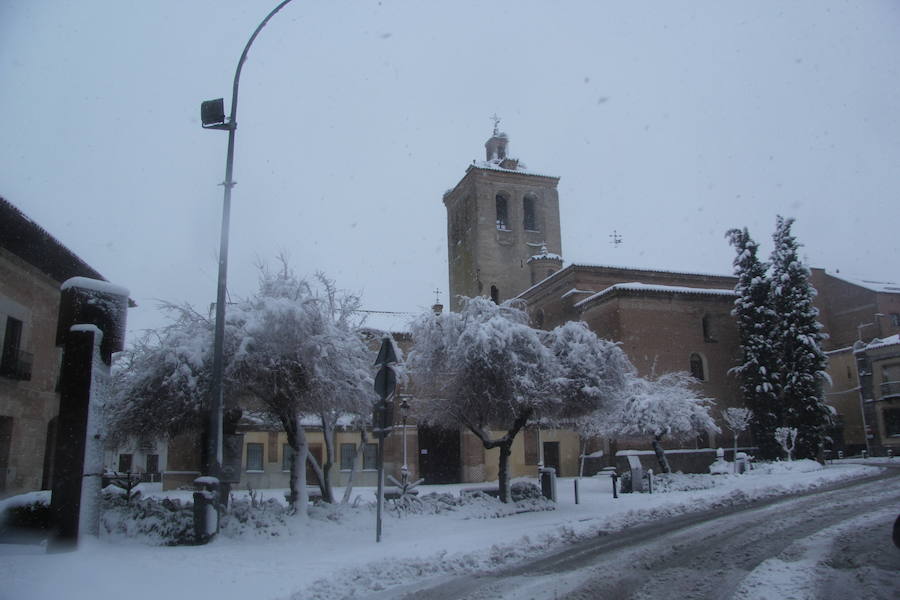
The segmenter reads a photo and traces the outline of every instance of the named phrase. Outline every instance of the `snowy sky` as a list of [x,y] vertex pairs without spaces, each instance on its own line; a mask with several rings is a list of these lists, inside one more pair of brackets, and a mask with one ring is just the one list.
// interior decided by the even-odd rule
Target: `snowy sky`
[[[241,79],[228,284],[233,297],[251,294],[256,285],[255,263],[285,251],[300,274],[322,269],[343,287],[361,292],[370,309],[413,311],[429,306],[438,287],[446,304],[447,277],[444,191],[457,183],[471,159],[480,158],[496,112],[510,138],[510,151],[533,170],[559,175],[564,260],[730,274],[732,254],[722,235],[730,226],[748,226],[767,251],[776,213],[794,216],[808,262],[850,275],[898,280],[900,200],[900,4],[893,2],[518,2],[294,1],[270,22],[254,44]],[[128,287],[140,307],[129,312],[131,331],[160,324],[155,298],[206,306],[214,297],[227,133],[200,129],[199,102],[230,95],[233,73],[243,45],[276,0],[109,1],[0,0],[0,192],[113,282]],[[619,248],[609,243],[613,229],[623,236]]]

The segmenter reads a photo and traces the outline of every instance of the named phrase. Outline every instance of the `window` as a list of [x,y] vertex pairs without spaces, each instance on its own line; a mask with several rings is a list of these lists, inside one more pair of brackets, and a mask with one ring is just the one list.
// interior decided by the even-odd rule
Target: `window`
[[352,470],[353,466],[355,449],[355,444],[349,443],[341,443],[339,452],[340,460],[340,470],[347,471]]
[[892,437],[900,437],[900,408],[885,408],[882,413],[885,425],[885,431],[887,436]]
[[716,340],[713,334],[713,328],[712,317],[707,314],[702,317],[702,329],[704,341],[708,343],[715,342]]
[[702,357],[696,353],[692,353],[690,356],[690,372],[692,376],[701,381],[705,381],[705,371]]
[[891,313],[890,316],[891,320],[891,324],[895,327],[900,327],[900,314],[896,313]]
[[538,231],[536,212],[536,197],[532,194],[526,194],[523,199],[523,226],[526,231]]
[[492,285],[490,295],[491,295],[491,299],[495,304],[499,304],[499,291],[497,287],[498,286]]
[[25,380],[31,380],[32,355],[21,351],[21,342],[23,322],[12,317],[7,317],[2,350],[0,357],[0,374],[14,379]]
[[130,454],[119,454],[118,461],[118,472],[127,473],[132,471],[132,465],[133,455],[129,453]]
[[290,471],[294,452],[289,444],[282,444],[282,471]]
[[248,443],[246,446],[246,471],[263,471],[264,469],[263,461],[264,457],[264,445],[260,443]]
[[509,221],[508,218],[508,200],[506,196],[502,194],[497,194],[495,199],[496,203],[496,228],[499,230],[507,230]]
[[367,443],[364,448],[363,461],[363,470],[373,470],[377,469],[377,444],[371,443]]
[[146,466],[145,471],[148,473],[152,473],[154,474],[159,473],[159,454],[148,454],[146,457]]
[[536,316],[536,324],[538,329],[543,329],[545,320],[545,314],[542,308],[537,311]]

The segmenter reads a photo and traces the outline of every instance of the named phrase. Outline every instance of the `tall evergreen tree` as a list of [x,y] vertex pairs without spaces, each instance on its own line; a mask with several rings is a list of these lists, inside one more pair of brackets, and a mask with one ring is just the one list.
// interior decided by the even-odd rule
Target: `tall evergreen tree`
[[774,438],[774,430],[784,422],[784,411],[779,399],[779,370],[777,366],[776,353],[771,338],[776,318],[771,301],[771,287],[767,272],[767,265],[758,259],[758,245],[745,229],[731,229],[725,235],[737,252],[733,263],[738,282],[735,287],[737,297],[732,311],[739,328],[742,352],[742,364],[731,371],[740,377],[741,388],[745,403],[752,410],[751,431],[762,457],[771,459],[779,456],[779,446]]
[[800,458],[814,458],[827,438],[827,431],[831,423],[831,409],[824,403],[823,382],[827,380],[827,359],[819,346],[825,337],[817,320],[818,310],[812,305],[816,292],[809,282],[810,271],[798,256],[799,245],[791,230],[793,220],[778,216],[771,259],[771,290],[772,304],[776,317],[772,339],[774,347],[778,353],[780,379],[779,399],[784,411],[784,425],[797,428],[796,455]]

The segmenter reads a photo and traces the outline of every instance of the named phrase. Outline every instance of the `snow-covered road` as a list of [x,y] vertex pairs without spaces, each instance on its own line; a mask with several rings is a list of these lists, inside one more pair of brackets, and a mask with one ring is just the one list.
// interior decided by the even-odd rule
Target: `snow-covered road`
[[900,471],[892,469],[883,479],[862,484],[855,482],[799,496],[687,515],[588,540],[558,553],[509,568],[494,574],[440,581],[435,587],[408,592],[406,598],[448,599],[453,598],[508,598],[517,600],[555,598],[683,598],[759,600],[774,598],[822,599],[839,598],[895,599],[900,596],[900,552],[890,540],[891,526],[900,509]]

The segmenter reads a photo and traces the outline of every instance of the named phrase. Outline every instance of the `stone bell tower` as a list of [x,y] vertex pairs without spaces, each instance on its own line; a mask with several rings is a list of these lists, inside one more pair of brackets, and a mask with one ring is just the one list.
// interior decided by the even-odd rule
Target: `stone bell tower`
[[465,174],[455,187],[444,194],[443,199],[447,212],[447,228],[450,298],[450,311],[459,310],[459,296],[485,296],[499,302],[512,298],[561,267],[561,249],[558,186],[559,178],[535,172],[508,154],[508,136],[497,129],[499,119],[495,119],[494,132],[485,144],[485,160],[475,160],[467,168]]

